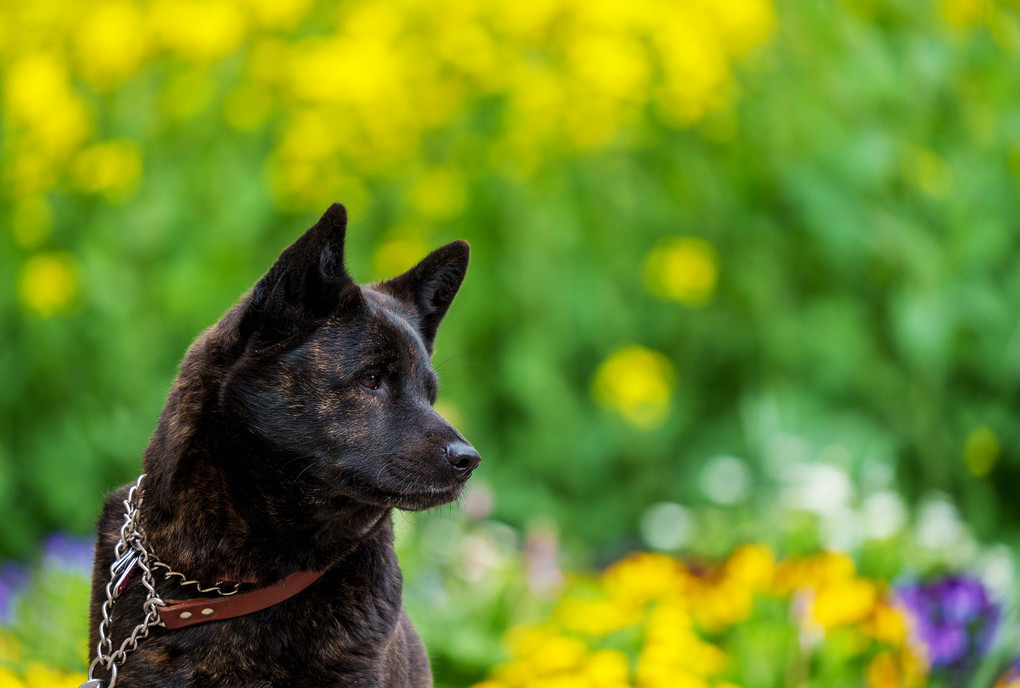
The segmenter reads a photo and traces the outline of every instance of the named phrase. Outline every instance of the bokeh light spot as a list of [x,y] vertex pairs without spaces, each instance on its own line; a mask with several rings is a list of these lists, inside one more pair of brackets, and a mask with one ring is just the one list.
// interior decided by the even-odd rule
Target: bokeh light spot
[[21,304],[28,312],[41,317],[47,317],[67,312],[73,304],[79,289],[79,280],[77,267],[72,255],[65,253],[48,253],[34,256],[27,260],[21,270],[18,293]]
[[643,429],[652,429],[661,425],[667,417],[671,407],[671,401],[676,373],[673,363],[662,354],[639,345],[633,345],[620,349],[600,364],[595,374],[592,390],[596,402],[605,409],[618,413],[630,424]]

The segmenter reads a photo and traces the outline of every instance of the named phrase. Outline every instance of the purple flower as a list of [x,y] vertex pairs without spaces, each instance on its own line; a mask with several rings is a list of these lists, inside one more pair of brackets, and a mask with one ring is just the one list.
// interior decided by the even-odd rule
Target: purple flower
[[29,578],[28,570],[24,565],[10,562],[0,564],[0,623],[8,623],[12,620],[14,603],[21,590],[26,586]]
[[932,624],[927,627],[921,635],[928,651],[929,659],[934,666],[950,665],[964,657],[968,648],[968,638],[966,630],[962,627],[950,625],[936,625]]
[[961,577],[951,577],[941,581],[937,584],[938,594],[942,601],[942,606],[947,621],[956,624],[967,624],[989,610],[990,602],[983,586],[975,580]]
[[951,673],[964,671],[973,665],[990,647],[999,620],[1000,609],[990,598],[980,581],[972,577],[957,575],[926,583],[912,582],[899,586],[896,592],[897,601],[908,611],[911,618],[915,639],[923,648],[934,670],[942,669]]
[[82,538],[60,533],[54,533],[47,538],[43,545],[43,565],[86,576],[90,575],[93,561],[94,541],[89,538]]

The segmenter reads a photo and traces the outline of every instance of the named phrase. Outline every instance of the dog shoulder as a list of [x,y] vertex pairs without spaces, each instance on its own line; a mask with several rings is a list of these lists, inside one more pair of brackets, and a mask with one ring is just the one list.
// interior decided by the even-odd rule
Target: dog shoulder
[[405,610],[401,610],[399,619],[383,657],[383,673],[387,678],[384,685],[403,688],[432,688],[433,682],[430,664],[423,644]]

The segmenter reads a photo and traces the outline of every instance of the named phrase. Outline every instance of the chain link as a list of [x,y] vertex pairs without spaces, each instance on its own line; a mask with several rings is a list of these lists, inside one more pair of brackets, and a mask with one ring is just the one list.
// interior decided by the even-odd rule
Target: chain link
[[[105,589],[106,599],[101,608],[102,618],[99,625],[99,638],[95,660],[89,665],[87,685],[102,685],[95,677],[96,668],[102,667],[110,674],[106,688],[115,688],[119,669],[130,653],[137,649],[139,642],[148,636],[153,627],[162,625],[158,609],[166,604],[157,593],[150,565],[150,556],[145,544],[145,535],[140,522],[139,514],[142,501],[141,484],[146,474],[142,474],[131,488],[127,497],[123,502],[125,509],[125,519],[120,531],[120,537],[115,547],[115,558],[109,569],[110,577]],[[146,590],[146,598],[143,604],[144,618],[115,650],[111,632],[113,608],[125,588],[130,576],[136,568],[141,570],[142,583]]]
[[[178,586],[191,586],[201,593],[214,593],[221,596],[228,596],[238,593],[242,583],[219,581],[210,586],[205,586],[172,569],[169,565],[159,560],[147,544],[140,517],[140,510],[143,498],[142,483],[146,474],[142,474],[131,488],[124,502],[125,518],[115,550],[114,562],[110,566],[110,577],[105,589],[106,599],[102,606],[96,657],[88,668],[88,680],[81,688],[115,688],[119,669],[130,653],[136,650],[141,640],[147,637],[154,626],[164,627],[158,610],[166,604],[156,591],[153,569],[161,570],[164,581],[175,581]],[[144,618],[115,650],[111,632],[113,607],[125,588],[131,574],[137,568],[141,570],[146,596],[143,606]],[[101,666],[111,675],[108,684],[94,677],[95,672]]]
[[238,593],[243,584],[239,582],[218,581],[212,585],[206,586],[195,580],[188,579],[186,575],[174,570],[167,564],[157,559],[151,550],[149,550],[149,564],[152,569],[158,569],[163,571],[163,581],[175,581],[178,586],[192,586],[201,594],[214,593],[220,596],[230,596]]

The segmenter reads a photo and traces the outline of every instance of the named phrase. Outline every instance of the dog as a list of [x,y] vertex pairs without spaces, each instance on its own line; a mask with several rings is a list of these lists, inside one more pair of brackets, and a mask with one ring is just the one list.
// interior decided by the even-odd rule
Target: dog
[[[144,455],[144,477],[135,491],[126,485],[109,495],[99,520],[90,612],[90,685],[129,688],[319,688],[337,686],[420,688],[433,685],[427,654],[402,605],[402,578],[393,547],[392,509],[418,511],[455,501],[481,459],[474,447],[432,408],[439,384],[430,362],[437,330],[466,275],[470,245],[459,240],[435,250],[403,275],[368,285],[355,284],[343,263],[347,215],[343,206],[335,203],[214,326],[203,333],[188,350]],[[112,675],[104,658],[122,646],[150,610],[159,623],[149,623]],[[254,599],[265,608],[238,613],[228,588],[239,589],[237,600]],[[125,542],[126,507],[136,511]]]

